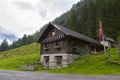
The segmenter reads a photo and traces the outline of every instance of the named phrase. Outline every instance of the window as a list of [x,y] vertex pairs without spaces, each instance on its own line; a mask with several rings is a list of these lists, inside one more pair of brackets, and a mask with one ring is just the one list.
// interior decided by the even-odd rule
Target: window
[[73,52],[76,53],[77,53],[77,48],[72,48]]
[[54,35],[55,37],[55,31],[54,31],[51,33],[53,37]]
[[58,66],[62,66],[62,56],[58,56],[54,57],[56,58],[56,65]]
[[55,46],[59,46],[57,41],[55,44]]
[[75,54],[80,54],[80,49],[75,48],[74,47],[72,52]]
[[63,39],[60,43],[60,46],[63,47],[64,46],[63,43]]
[[47,68],[48,66],[49,68],[49,56],[44,56],[44,60]]
[[51,37],[54,37],[56,35],[55,31],[52,31],[50,34]]
[[61,49],[60,44],[59,46],[59,42],[55,42],[55,47],[57,50]]
[[44,45],[44,50],[47,51],[48,51],[48,44],[46,42]]
[[88,45],[86,45],[85,48],[88,49]]
[[47,44],[47,43],[44,44],[45,46],[46,49],[48,47]]

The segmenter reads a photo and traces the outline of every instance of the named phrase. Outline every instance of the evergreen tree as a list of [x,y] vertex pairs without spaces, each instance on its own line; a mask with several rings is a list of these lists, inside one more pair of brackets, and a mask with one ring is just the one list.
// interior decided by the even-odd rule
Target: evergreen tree
[[24,45],[28,43],[27,35],[25,33],[22,39],[21,38],[21,43]]
[[[59,19],[62,19],[63,21],[67,20],[65,24],[64,22],[64,26],[74,30],[78,32],[82,33],[93,38],[94,37],[98,36],[99,25],[99,21],[102,21],[104,34],[108,37],[110,37],[116,40],[117,40],[119,39],[116,39],[120,37],[120,25],[119,27],[120,23],[120,0],[83,0],[79,2],[75,5],[74,4],[72,8],[68,13],[67,11],[67,16],[66,14],[61,16],[59,17],[61,18],[57,18],[57,21],[54,21],[55,22],[58,24],[60,22],[57,23],[58,20],[59,21]],[[63,18],[65,15],[66,17],[67,18]],[[63,20],[64,19],[66,20]]]
[[8,50],[8,46],[9,47],[7,39],[4,39],[0,46],[0,52],[7,50]]
[[77,18],[74,10],[73,9],[69,15],[69,18],[67,22],[66,27],[70,28],[71,29],[76,31],[80,31],[78,27],[79,27],[78,22],[79,24],[78,19],[79,18]]

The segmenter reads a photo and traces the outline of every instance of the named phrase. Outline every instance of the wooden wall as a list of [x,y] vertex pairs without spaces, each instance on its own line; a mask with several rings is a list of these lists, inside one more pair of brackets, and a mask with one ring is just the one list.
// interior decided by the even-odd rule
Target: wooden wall
[[[47,46],[48,50],[45,50],[45,43],[41,43],[41,54],[49,54],[60,53],[64,53],[68,51],[66,51],[67,49],[67,42],[65,37],[64,39],[62,39],[60,40],[47,43]],[[55,31],[55,36],[54,35],[53,40],[56,35],[57,36],[62,35],[64,35],[61,31],[55,28],[51,28],[50,31],[49,29],[43,40],[52,38],[51,33],[54,31]],[[58,44],[59,48],[56,48]],[[56,46],[56,44],[57,44],[57,45]]]
[[[85,53],[89,53],[90,51],[90,47],[88,42],[83,41],[79,39],[68,36],[64,36],[66,37],[60,40],[47,43],[41,43],[41,54],[49,54],[64,53],[76,53],[75,51],[77,51],[77,53]],[[49,39],[48,40],[52,38],[55,39],[53,38],[56,36],[63,35],[64,35],[64,33],[57,29],[53,27],[52,27],[50,28],[49,28],[44,36],[45,37],[41,40],[44,41],[45,39]],[[51,35],[51,34],[54,30],[55,34],[56,35],[53,37]],[[56,46],[56,41],[57,43],[58,46]],[[47,44],[47,48],[46,50],[46,46]],[[58,47],[59,46],[59,48],[55,48]]]
[[90,49],[91,51],[89,43],[76,38],[69,37],[68,40],[69,45],[68,48],[69,46],[69,51],[72,51],[74,53],[80,53],[81,54],[86,53],[90,53]]

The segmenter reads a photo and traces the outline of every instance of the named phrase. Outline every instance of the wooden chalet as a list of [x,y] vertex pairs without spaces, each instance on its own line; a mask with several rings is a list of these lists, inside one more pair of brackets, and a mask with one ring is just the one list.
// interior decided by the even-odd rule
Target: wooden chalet
[[43,31],[42,32],[38,41],[41,45],[41,52],[40,50],[41,55],[40,59],[41,65],[45,68],[56,68],[65,67],[72,63],[74,60],[82,55],[87,53],[91,53],[91,51],[99,51],[99,47],[101,47],[101,44],[99,42],[84,35],[71,30],[61,26],[57,25],[53,23],[50,23],[45,26]]

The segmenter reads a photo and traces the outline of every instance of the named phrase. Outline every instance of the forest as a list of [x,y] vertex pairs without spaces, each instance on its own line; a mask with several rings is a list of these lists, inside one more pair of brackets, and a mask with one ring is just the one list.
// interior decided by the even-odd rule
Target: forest
[[74,30],[78,32],[82,33],[88,36],[93,38],[97,36],[98,36],[99,32],[99,21],[101,21],[102,22],[103,32],[105,35],[106,36],[110,37],[116,40],[119,38],[120,34],[120,0],[81,0],[81,1],[74,5],[73,6],[71,10],[57,18],[56,18],[54,22],[56,23],[64,26]]
[[[66,27],[83,34],[92,38],[97,37],[98,37],[99,33],[99,21],[101,21],[102,22],[103,32],[105,36],[112,38],[115,40],[120,42],[120,0],[82,0],[75,4],[74,4],[72,8],[68,11],[62,15],[56,18],[53,22],[62,26]],[[8,44],[7,49],[7,50],[22,46],[33,42],[36,42],[39,37],[39,36],[44,28],[44,27],[42,28],[32,35],[25,35],[21,38],[14,42],[9,46]],[[0,51],[4,51],[6,50],[1,50],[2,46],[2,44],[1,43],[0,50]],[[2,41],[5,43],[6,42],[7,44],[6,40]]]

